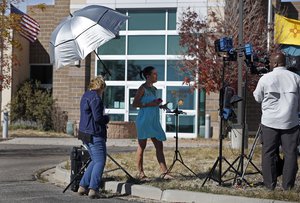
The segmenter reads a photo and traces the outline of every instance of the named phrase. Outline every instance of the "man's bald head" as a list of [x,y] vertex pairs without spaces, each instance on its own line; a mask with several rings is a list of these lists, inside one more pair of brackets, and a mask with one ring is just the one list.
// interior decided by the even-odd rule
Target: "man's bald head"
[[275,68],[281,66],[285,66],[286,64],[286,59],[285,55],[281,52],[278,52],[271,55],[271,67]]

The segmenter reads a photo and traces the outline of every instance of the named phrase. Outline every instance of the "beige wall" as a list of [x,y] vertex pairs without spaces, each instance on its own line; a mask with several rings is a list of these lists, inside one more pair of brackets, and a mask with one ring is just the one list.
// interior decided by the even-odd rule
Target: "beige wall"
[[22,46],[21,49],[14,49],[13,52],[16,56],[17,60],[18,61],[16,66],[13,67],[12,72],[13,81],[12,88],[11,93],[12,91],[12,95],[16,92],[20,84],[22,84],[25,80],[29,79],[30,75],[29,56],[30,52],[28,51],[29,49],[30,44],[29,41],[24,38],[17,33],[14,33],[14,38],[21,43]]
[[[12,64],[10,64],[10,72],[12,79],[12,81],[10,87],[2,91],[2,98],[1,107],[2,111],[4,110],[8,110],[9,112],[9,107],[8,105],[10,102],[13,95],[17,90],[18,86],[30,77],[29,56],[29,42],[18,34],[19,33],[13,33],[13,35],[14,39],[18,41],[22,44],[21,49],[16,49],[16,48],[8,50],[6,54],[11,55],[12,55],[13,52],[17,60],[12,63],[17,65],[12,66]],[[2,113],[1,112],[1,122],[3,119]]]

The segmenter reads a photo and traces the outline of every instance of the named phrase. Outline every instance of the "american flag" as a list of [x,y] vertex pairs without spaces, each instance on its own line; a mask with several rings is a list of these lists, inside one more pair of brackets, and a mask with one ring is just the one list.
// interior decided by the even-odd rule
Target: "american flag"
[[20,27],[21,29],[19,31],[20,35],[22,36],[31,42],[34,42],[37,38],[38,33],[39,35],[40,27],[38,23],[38,22],[26,14],[21,11],[11,4],[11,13],[13,13],[19,15],[20,15]]

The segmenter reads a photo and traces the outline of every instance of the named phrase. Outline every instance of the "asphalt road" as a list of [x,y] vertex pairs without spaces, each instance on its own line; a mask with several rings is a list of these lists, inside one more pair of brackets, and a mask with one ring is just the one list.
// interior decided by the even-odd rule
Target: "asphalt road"
[[[63,189],[52,184],[39,181],[34,176],[41,171],[52,167],[68,159],[71,150],[71,146],[58,146],[36,145],[17,145],[11,144],[9,145],[0,143],[0,202],[7,202],[11,203],[16,202],[44,203],[73,202],[71,203],[97,201],[106,202],[132,202],[134,201],[121,199],[116,195],[109,195],[109,198],[97,200],[91,200],[87,197],[76,196],[78,195],[70,190],[68,190],[64,193],[62,193]],[[112,153],[114,151],[125,151],[129,149],[122,148],[117,148],[115,147],[112,149],[107,150]]]

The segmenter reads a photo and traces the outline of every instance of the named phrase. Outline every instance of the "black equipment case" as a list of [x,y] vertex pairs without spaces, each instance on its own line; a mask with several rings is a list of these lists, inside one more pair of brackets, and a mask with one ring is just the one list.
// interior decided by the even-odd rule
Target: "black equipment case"
[[75,192],[77,192],[78,188],[79,188],[79,184],[85,170],[86,169],[82,170],[88,161],[90,157],[90,156],[87,150],[82,146],[79,147],[75,146],[72,149],[70,156],[71,164],[71,172],[70,179],[71,181],[75,178],[74,182],[71,185],[71,190]]

